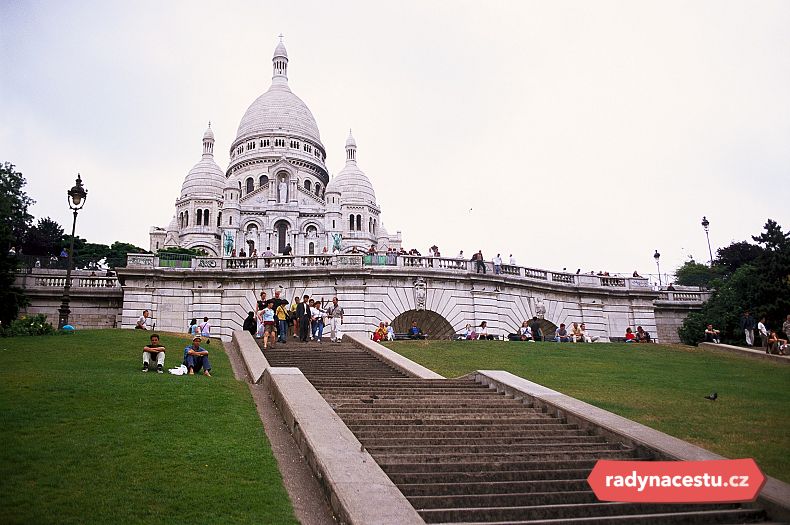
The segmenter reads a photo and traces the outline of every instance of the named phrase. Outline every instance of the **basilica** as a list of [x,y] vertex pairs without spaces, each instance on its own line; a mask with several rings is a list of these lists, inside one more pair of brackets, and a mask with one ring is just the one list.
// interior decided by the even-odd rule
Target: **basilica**
[[262,255],[268,248],[276,254],[285,253],[289,244],[293,254],[302,255],[333,252],[367,251],[373,244],[379,253],[401,248],[401,233],[390,235],[384,227],[372,183],[357,164],[357,145],[350,132],[346,142],[345,166],[331,178],[326,163],[326,153],[315,119],[306,104],[289,87],[287,74],[289,61],[284,44],[280,41],[274,52],[272,84],[268,90],[253,101],[240,121],[236,137],[231,146],[228,169],[223,171],[214,159],[214,134],[209,125],[202,139],[202,159],[187,173],[175,205],[175,214],[167,228],[155,227],[150,228],[150,249],[153,253],[168,246],[199,249],[213,256],[229,256],[242,253]]

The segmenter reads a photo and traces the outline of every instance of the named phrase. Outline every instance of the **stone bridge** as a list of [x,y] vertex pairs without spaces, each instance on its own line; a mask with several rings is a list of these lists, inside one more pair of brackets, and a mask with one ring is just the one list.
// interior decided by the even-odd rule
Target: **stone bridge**
[[209,317],[217,335],[229,340],[233,330],[240,329],[247,312],[255,309],[256,294],[265,289],[271,298],[273,289],[282,287],[285,298],[307,295],[328,301],[337,295],[346,312],[344,323],[346,332],[370,333],[382,321],[394,322],[396,330],[405,328],[415,319],[432,338],[449,338],[469,324],[476,326],[487,320],[489,332],[499,336],[515,331],[521,322],[535,316],[542,317],[547,330],[561,323],[585,322],[589,333],[603,338],[622,337],[627,327],[640,325],[663,342],[676,342],[676,327],[690,310],[698,308],[707,297],[706,293],[692,290],[667,292],[657,291],[643,278],[564,273],[517,266],[503,266],[501,275],[495,275],[489,262],[485,274],[475,272],[471,262],[449,258],[398,256],[329,255],[255,258],[227,258],[141,255],[129,254],[126,268],[117,269],[123,292],[122,327],[132,327],[143,309],[150,309],[157,330],[185,332],[190,318]]

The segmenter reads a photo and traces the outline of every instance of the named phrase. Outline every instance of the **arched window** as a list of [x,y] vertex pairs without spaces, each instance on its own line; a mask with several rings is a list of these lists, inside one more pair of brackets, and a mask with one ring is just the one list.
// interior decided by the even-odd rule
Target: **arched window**
[[242,189],[242,185],[241,181],[238,181],[239,189],[240,190]]
[[267,184],[268,184],[268,176],[266,175],[262,175],[259,179],[259,183],[260,187],[262,187]]
[[184,214],[184,225],[185,227],[189,226],[189,216],[188,211],[185,211]]
[[210,213],[208,209],[204,209],[203,215],[204,219],[204,221],[203,221],[205,226],[209,226],[210,224]]
[[183,226],[183,212],[181,212],[180,214],[179,212],[178,222],[179,228],[182,228]]
[[321,185],[320,183],[316,183],[315,186],[315,194],[320,197],[321,193]]
[[221,226],[222,212],[220,212],[222,211],[218,212],[217,221],[217,228],[219,228]]
[[373,220],[373,232],[375,235],[377,228],[377,220]]
[[228,224],[231,225],[232,225],[232,217],[231,215],[228,219]]
[[311,189],[311,181],[309,180],[305,180],[304,183],[304,188],[308,191],[312,190]]
[[362,221],[361,215],[358,214],[356,217],[356,230],[361,231],[361,227]]
[[196,225],[200,226],[201,224],[202,226],[202,211],[203,210],[199,209],[197,211],[197,220]]
[[246,192],[247,194],[251,193],[254,189],[254,181],[251,177],[246,179]]
[[332,227],[334,230],[336,226],[335,224],[335,220],[332,220]]
[[369,232],[371,232],[372,234],[373,228],[373,222],[372,218],[369,218]]
[[349,229],[353,231],[355,228],[355,223],[354,216],[352,213],[349,217]]
[[316,227],[311,225],[306,229],[306,233],[308,237],[313,237],[317,236],[317,229]]
[[310,242],[308,246],[308,251],[309,255],[314,255],[315,253],[315,244],[312,242]]

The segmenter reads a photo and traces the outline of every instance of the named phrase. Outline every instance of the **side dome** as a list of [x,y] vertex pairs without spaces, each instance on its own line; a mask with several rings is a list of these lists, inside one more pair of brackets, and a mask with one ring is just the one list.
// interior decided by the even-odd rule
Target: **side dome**
[[203,154],[202,158],[188,173],[182,185],[181,192],[181,198],[192,196],[221,197],[226,184],[224,172],[214,161],[213,154],[214,135],[209,126],[203,137]]
[[326,188],[325,193],[335,193],[340,194],[340,204],[371,204],[376,205],[376,197],[372,184],[369,179],[361,169],[357,166],[356,157],[356,143],[350,131],[346,144],[346,164],[342,170],[332,179]]

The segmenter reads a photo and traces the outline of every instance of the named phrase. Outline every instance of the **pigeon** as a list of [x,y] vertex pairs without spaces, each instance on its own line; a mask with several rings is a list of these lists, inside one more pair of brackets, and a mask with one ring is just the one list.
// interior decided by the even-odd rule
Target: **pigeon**
[[711,394],[706,396],[704,396],[704,398],[712,401],[716,401],[718,396],[716,391]]

